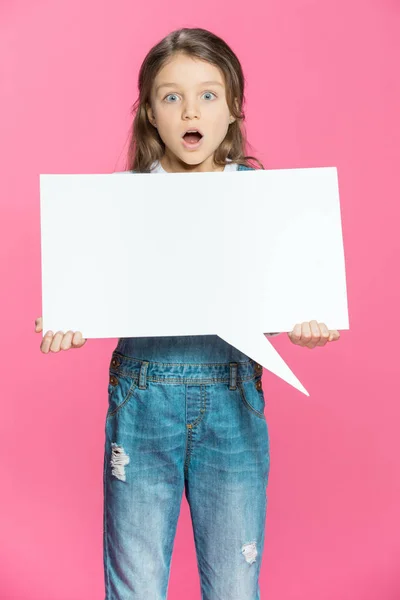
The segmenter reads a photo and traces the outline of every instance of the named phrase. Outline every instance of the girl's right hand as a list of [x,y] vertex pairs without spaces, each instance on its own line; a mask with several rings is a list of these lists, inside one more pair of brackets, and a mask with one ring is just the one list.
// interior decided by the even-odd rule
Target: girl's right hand
[[[54,352],[59,352],[60,350],[67,350],[71,348],[80,348],[85,344],[87,340],[82,338],[81,332],[75,332],[69,331],[65,334],[60,331],[53,335],[52,331],[48,331],[42,340],[40,349],[43,353]],[[42,321],[42,317],[40,317],[35,320],[35,332],[42,332],[43,326]]]

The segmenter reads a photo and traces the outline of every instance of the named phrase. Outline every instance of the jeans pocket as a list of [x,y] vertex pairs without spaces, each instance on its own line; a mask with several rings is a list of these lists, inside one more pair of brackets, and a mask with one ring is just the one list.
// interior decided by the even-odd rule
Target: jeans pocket
[[261,381],[261,376],[256,376],[255,378],[248,381],[238,382],[238,385],[243,403],[248,410],[261,418],[265,419],[264,408],[265,410],[265,399]]
[[116,415],[123,406],[128,403],[132,396],[138,385],[137,380],[131,377],[110,371],[109,375],[108,394],[108,405],[107,418]]

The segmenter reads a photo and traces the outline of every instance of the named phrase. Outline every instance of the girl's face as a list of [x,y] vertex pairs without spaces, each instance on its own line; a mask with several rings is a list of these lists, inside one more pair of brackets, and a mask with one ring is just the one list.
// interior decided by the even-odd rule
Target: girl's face
[[[208,171],[224,170],[220,167],[215,168],[213,161],[214,153],[227,134],[229,124],[236,120],[230,113],[226,100],[225,82],[222,74],[218,68],[205,61],[182,54],[176,54],[159,72],[154,81],[151,94],[151,104],[145,105],[149,120],[158,130],[159,134],[165,145],[165,153],[161,160],[162,167],[169,172]],[[200,142],[192,145],[183,137],[186,131],[192,129],[198,129],[202,135]]]

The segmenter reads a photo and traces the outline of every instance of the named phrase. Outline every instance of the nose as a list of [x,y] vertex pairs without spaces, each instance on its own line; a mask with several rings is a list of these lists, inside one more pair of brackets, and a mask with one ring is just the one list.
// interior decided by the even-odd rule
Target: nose
[[185,103],[183,110],[183,118],[186,120],[191,120],[194,118],[199,118],[200,116],[200,111],[198,106],[196,102],[192,101],[189,101]]

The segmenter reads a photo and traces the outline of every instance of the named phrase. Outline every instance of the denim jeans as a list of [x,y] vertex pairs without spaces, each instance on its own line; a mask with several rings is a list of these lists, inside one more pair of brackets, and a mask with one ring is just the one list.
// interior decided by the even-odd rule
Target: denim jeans
[[189,505],[193,529],[202,600],[260,600],[258,580],[263,552],[267,499],[266,491],[270,465],[269,438],[265,412],[265,400],[261,381],[262,367],[216,335],[175,337],[121,338],[111,357],[109,374],[108,401],[105,429],[104,477],[104,567],[106,600],[165,600],[167,596],[172,553],[183,490]]

